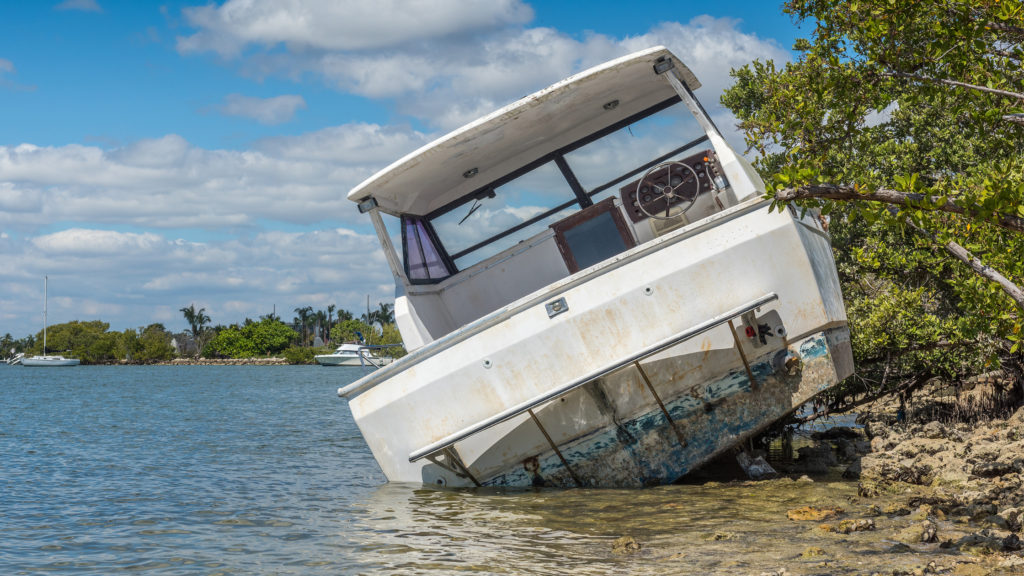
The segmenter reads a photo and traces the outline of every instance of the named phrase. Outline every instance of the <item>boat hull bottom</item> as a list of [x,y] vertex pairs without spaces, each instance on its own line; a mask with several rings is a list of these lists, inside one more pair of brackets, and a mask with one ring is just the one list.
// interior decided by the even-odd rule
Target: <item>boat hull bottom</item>
[[[671,483],[715,457],[755,435],[850,374],[852,361],[848,329],[842,327],[817,333],[781,350],[774,350],[751,361],[750,369],[755,381],[753,385],[743,364],[719,377],[692,387],[673,398],[662,398],[671,422],[659,407],[629,418],[612,418],[613,424],[549,450],[533,454],[521,454],[519,460],[502,471],[484,478],[468,478],[436,464],[427,464],[422,470],[424,484],[473,487],[474,481],[484,486],[507,487],[589,487],[634,488]],[[589,395],[606,396],[607,390],[589,390]],[[583,386],[602,388],[602,379]]]

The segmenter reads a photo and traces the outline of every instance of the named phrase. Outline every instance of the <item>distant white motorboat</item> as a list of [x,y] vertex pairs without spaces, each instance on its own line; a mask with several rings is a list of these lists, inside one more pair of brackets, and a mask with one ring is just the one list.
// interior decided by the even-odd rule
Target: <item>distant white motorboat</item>
[[5,360],[8,365],[20,365],[24,357],[24,353],[18,353]]
[[[701,85],[690,70],[664,47],[654,47],[589,69],[471,123],[402,158],[353,189],[348,196],[371,219],[396,282],[395,319],[409,354],[339,390],[388,480],[450,486],[525,486],[638,487],[669,483],[745,441],[852,373],[853,363],[847,319],[827,231],[815,210],[772,210],[761,177],[731,147],[692,93]],[[401,246],[395,246],[389,222],[401,227]]]
[[372,351],[374,347],[352,343],[346,343],[339,346],[332,354],[318,355],[314,357],[315,361],[322,366],[372,366],[379,367],[390,363],[394,360],[389,357],[376,355]]
[[47,341],[47,291],[48,277],[44,276],[44,302],[43,321],[44,343],[43,349],[44,354],[39,356],[23,357],[20,362],[21,366],[38,367],[59,367],[76,366],[80,364],[80,360],[75,358],[67,358],[61,355],[46,355]]

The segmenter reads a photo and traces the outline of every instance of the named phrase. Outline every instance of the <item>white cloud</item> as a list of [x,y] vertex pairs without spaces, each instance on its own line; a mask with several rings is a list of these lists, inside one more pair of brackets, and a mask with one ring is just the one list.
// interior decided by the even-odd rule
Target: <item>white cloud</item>
[[297,110],[306,108],[306,103],[301,95],[285,95],[263,99],[243,96],[239,94],[230,94],[225,99],[225,103],[220,107],[220,111],[226,115],[252,118],[265,125],[275,125],[290,121],[294,116]]
[[42,297],[41,276],[50,275],[50,322],[103,319],[116,331],[160,321],[174,331],[186,327],[179,309],[192,303],[206,308],[214,323],[231,324],[270,313],[276,304],[278,314],[290,321],[293,308],[309,305],[321,310],[331,303],[358,313],[369,294],[373,304],[393,298],[390,275],[374,234],[334,228],[291,233],[270,231],[250,237],[206,242],[192,242],[152,233],[121,232],[96,228],[77,228],[20,240],[0,237],[0,256],[6,264],[0,272],[0,332],[20,337],[39,330],[38,305]]
[[209,150],[195,147],[178,135],[140,141],[124,147],[109,150],[77,144],[46,148],[27,144],[11,147],[0,146],[0,224],[2,228],[31,233],[42,226],[61,221],[112,223],[148,228],[186,228],[225,229],[256,226],[261,220],[306,225],[322,221],[355,222],[358,216],[354,207],[344,199],[345,193],[373,172],[425,143],[429,137],[409,129],[352,123],[299,136],[271,139],[258,143],[258,149],[245,151]]
[[344,162],[362,164],[388,163],[429,142],[429,136],[401,126],[382,126],[374,124],[350,124],[326,128],[299,136],[279,137],[266,139],[256,144],[259,150],[274,157],[323,161],[338,163]]
[[[311,72],[339,90],[375,99],[391,99],[399,111],[443,130],[452,129],[583,69],[631,52],[656,45],[669,46],[695,73],[705,87],[697,94],[712,114],[717,113],[719,95],[730,83],[729,70],[761,57],[787,61],[788,53],[774,41],[742,32],[736,19],[697,16],[687,23],[665,22],[641,35],[618,38],[594,33],[577,38],[551,28],[521,26],[528,12],[516,3],[495,4],[495,9],[468,16],[473,10],[462,8],[452,26],[466,26],[467,34],[448,34],[427,24],[420,33],[409,35],[382,33],[374,38],[388,49],[371,50],[347,32],[355,23],[367,30],[393,26],[401,31],[402,22],[393,23],[387,8],[370,15],[355,9],[351,21],[334,16],[334,8],[317,2],[270,4],[261,0],[232,0],[220,7],[205,7],[188,20],[200,30],[191,39],[210,37],[230,39],[230,50],[211,42],[187,42],[190,51],[213,51],[238,56],[253,47],[241,61],[242,71],[255,77],[276,76],[297,79]],[[471,18],[486,20],[498,28],[472,34]],[[437,14],[448,13],[451,7],[444,3],[436,9]],[[277,29],[270,22],[288,21]],[[287,50],[273,49],[283,43]]]
[[55,7],[56,10],[65,11],[101,12],[103,11],[99,4],[94,0],[65,0]]
[[0,73],[13,73],[15,70],[13,63],[9,60],[0,58]]
[[118,256],[134,252],[152,252],[159,244],[161,239],[158,235],[151,233],[138,234],[132,233],[121,233],[105,230],[94,230],[74,228],[32,239],[32,243],[43,253],[57,253],[65,255],[86,256]]
[[430,39],[468,33],[475,34],[502,26],[526,22],[532,18],[532,9],[518,0],[442,0],[422,1],[382,0],[374,2],[355,0],[229,0],[222,5],[187,8],[183,12],[190,25],[199,29],[194,35],[178,38],[178,50],[183,53],[213,51],[227,57],[237,56],[249,43],[270,47],[285,43],[292,51],[318,50],[339,51],[380,49]]

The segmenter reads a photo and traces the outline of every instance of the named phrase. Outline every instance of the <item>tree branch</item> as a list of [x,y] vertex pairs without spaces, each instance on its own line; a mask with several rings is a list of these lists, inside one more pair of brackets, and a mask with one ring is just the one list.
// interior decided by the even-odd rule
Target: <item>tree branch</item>
[[1024,94],[1015,92],[991,88],[947,79],[935,78],[902,72],[882,72],[881,76],[905,78],[920,82],[927,82],[965,88],[1014,98],[1024,100]]
[[1001,118],[1004,120],[1024,125],[1024,114],[1020,113],[1011,114],[1005,115]]
[[885,396],[895,395],[918,389],[922,386],[931,378],[931,374],[923,374],[904,381],[898,386],[891,390],[880,388],[874,392],[866,391],[865,395],[847,404],[828,405],[825,411],[812,413],[802,417],[794,417],[793,421],[799,424],[804,424],[829,415],[846,413],[861,406],[872,403]]
[[1011,33],[1024,35],[1024,28],[1009,25],[998,22],[990,22],[986,25],[993,30],[1004,32],[1009,32]]
[[992,49],[992,53],[999,56],[1017,61],[1021,61],[1021,57],[1008,50],[998,49]]
[[[967,265],[978,275],[999,285],[1016,303],[1018,307],[1024,310],[1024,289],[1012,282],[1002,274],[976,257],[969,251],[954,241],[949,241],[941,245],[953,256]],[[934,234],[917,226],[908,220],[907,223],[913,230],[939,244],[941,243]]]
[[[777,192],[775,196],[777,200],[788,201],[813,198],[845,201],[858,200],[873,201],[902,206],[914,206],[927,199],[930,204],[938,204],[939,197],[919,194],[905,193],[887,189],[880,189],[873,191],[859,192],[851,186],[819,185],[809,185],[796,188],[788,188]],[[1004,228],[1024,233],[1024,218],[1003,214],[997,214],[998,218],[994,223]],[[969,216],[976,216],[979,211],[972,209],[966,209],[947,199],[945,204],[928,209]]]

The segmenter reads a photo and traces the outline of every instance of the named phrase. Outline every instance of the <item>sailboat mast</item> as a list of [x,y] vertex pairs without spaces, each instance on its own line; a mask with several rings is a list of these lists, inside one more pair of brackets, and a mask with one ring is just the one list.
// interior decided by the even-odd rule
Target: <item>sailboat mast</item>
[[47,341],[47,289],[48,277],[44,275],[44,307],[43,314],[44,336],[44,344],[43,355],[46,355]]

